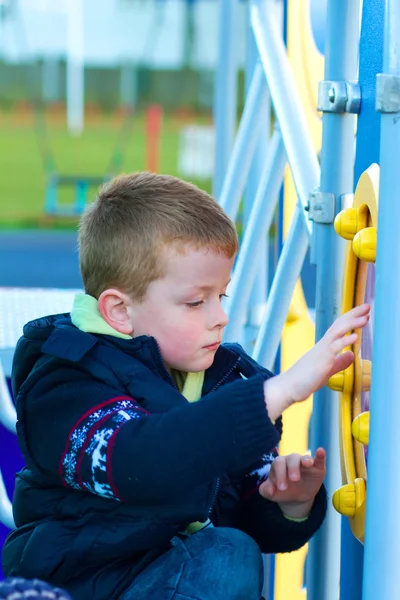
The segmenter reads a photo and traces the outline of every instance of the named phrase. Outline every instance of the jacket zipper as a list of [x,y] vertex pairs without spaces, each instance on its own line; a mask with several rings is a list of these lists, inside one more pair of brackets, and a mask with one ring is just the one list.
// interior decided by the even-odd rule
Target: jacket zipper
[[221,386],[232,373],[236,368],[240,360],[240,357],[237,357],[237,359],[230,369],[227,372],[215,386],[208,393],[214,392],[216,390]]
[[219,476],[216,480],[216,482],[212,500],[208,513],[208,517],[210,517],[215,504],[216,499],[218,495],[220,487],[220,478]]
[[161,353],[158,343],[156,343],[157,352],[162,366],[163,374],[163,378],[170,383],[173,387],[179,391],[178,387],[175,382],[173,378],[166,367],[163,359]]

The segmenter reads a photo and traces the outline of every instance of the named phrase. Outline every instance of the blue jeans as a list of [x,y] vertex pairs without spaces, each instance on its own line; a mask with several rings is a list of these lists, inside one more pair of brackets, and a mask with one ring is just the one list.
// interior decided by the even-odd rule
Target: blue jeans
[[157,559],[139,575],[119,600],[260,600],[263,584],[263,565],[261,552],[254,540],[244,533],[236,529],[211,527],[197,533],[184,541],[180,541],[171,549]]

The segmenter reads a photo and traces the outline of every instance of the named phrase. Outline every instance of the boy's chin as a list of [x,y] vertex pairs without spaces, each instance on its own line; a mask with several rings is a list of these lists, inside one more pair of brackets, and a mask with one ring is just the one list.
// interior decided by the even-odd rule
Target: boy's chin
[[201,359],[194,361],[188,361],[187,363],[183,364],[179,367],[172,367],[176,370],[184,372],[192,372],[192,373],[205,371],[213,364],[215,355],[214,353],[210,353],[210,356],[204,357]]

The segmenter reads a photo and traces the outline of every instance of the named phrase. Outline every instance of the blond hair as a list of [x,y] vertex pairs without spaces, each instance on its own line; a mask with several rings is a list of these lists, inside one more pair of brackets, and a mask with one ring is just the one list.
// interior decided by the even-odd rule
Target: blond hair
[[237,233],[233,224],[213,197],[195,186],[171,176],[141,172],[117,177],[104,185],[100,190],[96,201],[88,206],[81,219],[79,230],[80,267],[86,293],[98,298],[104,290],[114,287],[129,294],[136,300],[142,300],[149,284],[164,275],[161,257],[163,244],[190,244],[199,249],[204,247],[224,254],[230,258],[236,254],[238,247]]

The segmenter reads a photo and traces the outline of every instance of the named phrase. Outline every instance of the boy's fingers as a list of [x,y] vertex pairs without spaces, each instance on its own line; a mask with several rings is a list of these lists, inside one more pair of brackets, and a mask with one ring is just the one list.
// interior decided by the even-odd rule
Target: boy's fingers
[[287,490],[287,470],[286,457],[278,456],[273,463],[272,469],[274,473],[274,482],[279,490]]
[[315,468],[322,470],[324,470],[326,466],[326,453],[324,449],[322,448],[318,448],[316,452],[314,460],[314,464]]
[[268,498],[270,499],[274,497],[277,491],[276,485],[269,479],[267,479],[260,487],[259,489],[260,493],[263,497]]
[[370,314],[370,307],[368,304],[364,304],[355,308],[338,318],[333,324],[327,332],[330,339],[336,339],[343,336],[350,331],[364,326],[368,322]]
[[331,371],[330,375],[332,375],[338,372],[342,371],[346,369],[351,365],[354,360],[354,353],[351,351],[347,351],[338,355],[335,361],[334,365]]
[[357,342],[358,337],[357,333],[352,333],[332,342],[331,347],[332,351],[336,354],[340,354],[345,348],[355,344],[356,340]]
[[301,477],[301,463],[302,457],[298,454],[292,454],[287,457],[287,471],[289,480],[294,481],[299,481]]
[[314,460],[312,456],[308,455],[305,455],[301,457],[301,466],[305,468],[309,468],[313,466],[314,464]]

